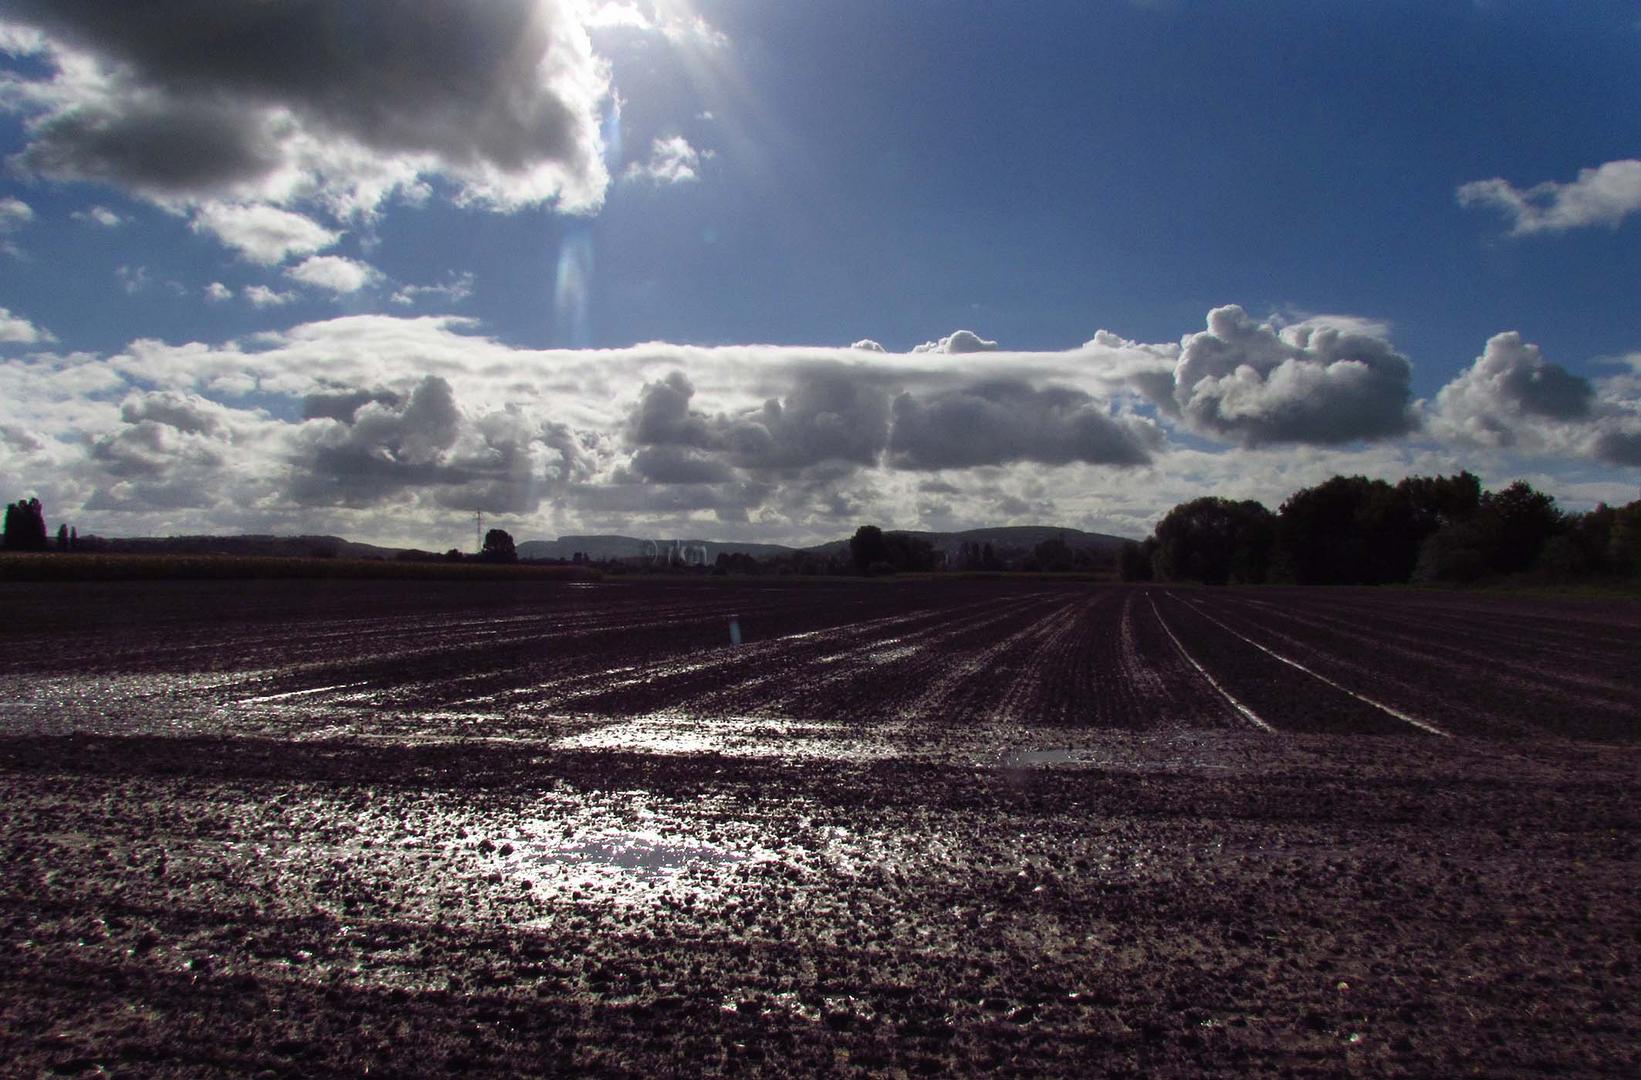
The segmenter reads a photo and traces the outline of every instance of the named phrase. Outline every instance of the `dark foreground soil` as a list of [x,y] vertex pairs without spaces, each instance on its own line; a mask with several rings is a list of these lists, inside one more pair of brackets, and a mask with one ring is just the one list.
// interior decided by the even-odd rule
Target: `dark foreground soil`
[[[110,592],[11,591],[0,598],[41,613],[32,633],[6,631],[0,675],[0,1065],[5,1074],[710,1074],[1641,1075],[1641,753],[1636,750],[1636,607],[1339,592],[1180,593],[974,585],[943,590],[594,587],[573,594],[420,592],[371,583],[340,594],[134,586]],[[729,614],[744,628],[741,647],[721,642]]]

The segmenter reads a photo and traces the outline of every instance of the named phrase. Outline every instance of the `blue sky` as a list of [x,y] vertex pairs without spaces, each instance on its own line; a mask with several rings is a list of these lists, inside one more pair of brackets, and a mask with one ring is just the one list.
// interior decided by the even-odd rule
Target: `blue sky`
[[1527,476],[1574,508],[1635,498],[1641,472],[1641,89],[1641,8],[1633,3],[878,3],[670,2],[152,3],[136,13],[85,0],[15,0],[0,17],[0,381],[0,482],[90,532],[323,531],[434,547],[465,535],[461,513],[483,508],[523,538],[586,530],[807,541],[845,534],[862,520],[923,529],[1040,521],[1139,535],[1174,502],[1207,492],[1269,501],[1339,470],[1389,477],[1469,466],[1492,484]]

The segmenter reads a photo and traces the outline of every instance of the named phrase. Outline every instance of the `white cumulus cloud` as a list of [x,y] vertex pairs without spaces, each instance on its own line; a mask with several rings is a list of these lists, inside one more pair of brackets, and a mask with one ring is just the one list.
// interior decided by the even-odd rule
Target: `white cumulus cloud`
[[471,297],[474,286],[474,276],[470,271],[452,275],[444,282],[430,285],[405,285],[395,291],[391,297],[393,303],[403,306],[411,306],[426,298],[436,299],[448,303],[458,303]]
[[312,256],[287,269],[286,275],[299,283],[328,290],[340,295],[356,292],[375,282],[380,277],[380,273],[366,263],[340,256]]
[[250,261],[264,265],[276,264],[293,255],[305,255],[324,250],[337,242],[342,234],[325,227],[301,214],[266,205],[209,202],[196,209],[191,227],[197,233],[209,233]]
[[1625,377],[1594,382],[1546,359],[1537,345],[1525,341],[1517,331],[1494,335],[1472,365],[1440,390],[1435,401],[1432,428],[1443,438],[1457,445],[1511,450],[1538,456],[1591,459],[1617,465],[1641,465],[1641,388]]
[[0,198],[0,232],[13,230],[32,221],[35,216],[33,209],[26,203],[14,197]]
[[644,162],[633,162],[626,171],[625,177],[631,180],[647,180],[656,184],[672,184],[697,180],[701,155],[682,135],[653,139],[650,158]]
[[720,48],[729,45],[729,38],[698,13],[680,9],[675,0],[656,0],[642,4],[631,0],[608,0],[588,15],[586,24],[590,29],[636,32],[662,35],[675,46]]
[[1465,206],[1490,206],[1504,213],[1512,225],[1511,232],[1517,235],[1561,231],[1592,226],[1618,227],[1627,216],[1641,211],[1641,159],[1611,161],[1597,167],[1580,170],[1576,180],[1566,183],[1551,181],[1520,189],[1500,177],[1466,183],[1457,189],[1457,198]]
[[29,345],[55,341],[55,336],[43,328],[37,326],[27,319],[19,315],[14,315],[8,308],[0,307],[0,343],[22,344]]
[[101,205],[95,205],[85,210],[72,212],[71,216],[74,220],[107,228],[116,228],[123,224],[125,219],[115,212]]
[[1232,304],[1209,312],[1206,331],[1183,337],[1173,379],[1172,405],[1189,425],[1201,433],[1250,445],[1273,443],[1334,444],[1406,434],[1418,425],[1411,398],[1411,362],[1390,344],[1381,325],[1354,317],[1318,316],[1290,325],[1256,321]]
[[243,291],[244,298],[256,308],[282,306],[297,299],[294,293],[277,291],[265,285],[255,284],[246,287]]
[[934,341],[929,341],[914,347],[911,352],[918,353],[957,354],[993,351],[998,350],[998,342],[982,338],[970,330],[958,330],[951,334]]

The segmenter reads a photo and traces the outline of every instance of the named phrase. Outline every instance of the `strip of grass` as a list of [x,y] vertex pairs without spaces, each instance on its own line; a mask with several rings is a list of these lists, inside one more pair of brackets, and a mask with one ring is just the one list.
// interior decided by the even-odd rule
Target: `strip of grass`
[[238,580],[251,579],[324,579],[593,581],[601,578],[599,571],[579,566],[404,561],[209,555],[52,553],[48,554],[0,553],[0,581]]

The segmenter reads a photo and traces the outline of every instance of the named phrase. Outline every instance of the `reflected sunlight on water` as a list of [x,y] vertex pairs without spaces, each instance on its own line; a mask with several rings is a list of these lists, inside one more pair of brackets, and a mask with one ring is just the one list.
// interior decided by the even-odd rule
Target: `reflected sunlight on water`
[[745,757],[851,760],[871,755],[870,749],[857,734],[836,723],[805,721],[789,717],[746,715],[704,716],[678,711],[659,711],[610,722],[557,741],[558,748],[581,750],[614,749],[671,754],[717,753]]

